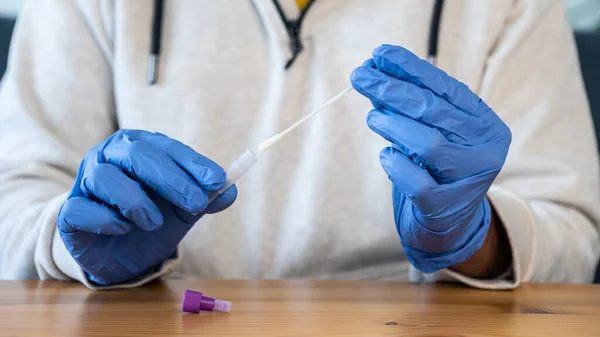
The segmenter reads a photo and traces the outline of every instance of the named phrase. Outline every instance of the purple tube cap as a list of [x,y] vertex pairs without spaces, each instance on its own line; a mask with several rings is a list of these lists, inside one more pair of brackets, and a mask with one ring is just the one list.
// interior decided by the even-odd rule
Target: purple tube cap
[[203,296],[202,293],[190,290],[186,290],[183,297],[182,304],[182,312],[198,313],[200,310],[200,304],[201,306]]

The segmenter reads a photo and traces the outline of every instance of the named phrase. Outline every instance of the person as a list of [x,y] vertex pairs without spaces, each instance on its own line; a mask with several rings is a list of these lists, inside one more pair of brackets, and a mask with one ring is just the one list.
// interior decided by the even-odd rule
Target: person
[[[159,277],[248,278],[383,279],[420,281],[454,281],[485,289],[511,289],[523,282],[590,282],[600,253],[598,155],[572,36],[561,1],[446,2],[440,15],[436,66],[425,61],[436,1],[283,1],[263,0],[134,2],[46,0],[26,3],[18,19],[8,67],[0,94],[0,278],[78,280],[93,289],[137,286]],[[228,161],[306,114],[351,84],[356,90],[268,151],[243,179],[209,204],[207,194],[223,186]]]

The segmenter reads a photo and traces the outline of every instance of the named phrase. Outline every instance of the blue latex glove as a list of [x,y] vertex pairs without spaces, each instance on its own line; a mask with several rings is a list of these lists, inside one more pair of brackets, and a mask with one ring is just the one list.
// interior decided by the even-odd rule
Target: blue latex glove
[[486,193],[504,164],[511,140],[511,131],[490,108],[464,84],[401,47],[384,45],[374,50],[373,57],[351,74],[352,85],[360,93],[370,99],[375,108],[368,114],[367,123],[372,130],[393,144],[382,150],[380,160],[393,185],[393,203],[396,226],[404,249],[410,262],[421,271],[429,273],[466,261],[483,245],[491,220],[491,210]]
[[148,271],[173,255],[177,246],[201,215],[222,211],[235,201],[238,192],[234,185],[208,205],[207,191],[217,191],[225,183],[226,173],[220,166],[181,143],[161,134],[135,130],[121,130],[90,150],[82,161],[74,186],[58,215],[57,225],[67,249],[93,282],[104,285],[124,282]]

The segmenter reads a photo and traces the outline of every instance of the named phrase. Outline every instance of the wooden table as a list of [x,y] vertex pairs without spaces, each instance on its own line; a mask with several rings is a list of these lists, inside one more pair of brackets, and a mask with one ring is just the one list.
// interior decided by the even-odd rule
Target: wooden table
[[[361,282],[339,281],[316,282],[290,281],[224,281],[174,280],[154,283],[138,289],[93,292],[76,283],[56,282],[0,282],[0,336],[246,336],[452,336],[600,336],[600,287],[591,285],[525,285],[516,291],[482,291],[455,285],[414,285],[398,282]],[[232,313],[184,314],[180,312],[180,302],[184,289],[201,290],[207,295],[233,301]]]

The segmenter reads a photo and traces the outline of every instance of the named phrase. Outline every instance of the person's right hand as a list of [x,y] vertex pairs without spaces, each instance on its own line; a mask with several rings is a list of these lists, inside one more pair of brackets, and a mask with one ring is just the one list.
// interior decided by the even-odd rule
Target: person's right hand
[[209,204],[207,192],[218,191],[223,185],[226,178],[225,171],[217,164],[185,145],[162,134],[136,130],[121,130],[90,150],[83,159],[73,188],[58,214],[57,225],[66,248],[85,272],[90,280],[101,285],[118,284],[145,273],[172,256],[181,240],[202,215],[219,212],[230,206],[237,198],[237,190],[234,185]]

